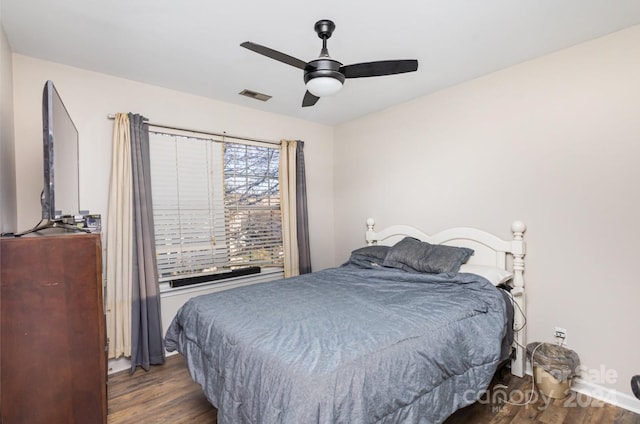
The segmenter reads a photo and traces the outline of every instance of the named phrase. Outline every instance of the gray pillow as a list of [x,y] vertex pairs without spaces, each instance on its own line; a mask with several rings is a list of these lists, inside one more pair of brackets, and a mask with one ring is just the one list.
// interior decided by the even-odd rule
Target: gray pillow
[[360,248],[352,251],[348,263],[350,263],[364,267],[377,266],[382,266],[386,256],[390,248],[389,246],[375,245]]
[[468,248],[439,245],[435,245],[410,237],[406,237],[390,248],[384,260],[383,265],[389,267],[399,268],[411,272],[438,273],[448,273],[453,274],[457,273],[461,265],[467,261],[474,251]]
[[390,248],[389,246],[377,245],[370,245],[372,246],[367,246],[354,250],[351,254],[370,258],[382,264]]

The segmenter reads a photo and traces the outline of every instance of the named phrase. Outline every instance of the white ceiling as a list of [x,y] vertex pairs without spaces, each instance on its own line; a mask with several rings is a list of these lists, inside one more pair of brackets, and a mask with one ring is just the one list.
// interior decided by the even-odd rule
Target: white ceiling
[[[310,2],[287,0],[235,1],[185,0],[1,0],[1,20],[12,49],[16,53],[191,93],[245,106],[326,124],[334,125],[548,53],[640,23],[640,0],[403,0],[383,1],[361,0],[325,0]],[[328,43],[330,55],[344,64],[393,59],[419,59],[418,72],[399,75],[347,80],[343,89],[336,96],[321,99],[315,107],[301,108],[301,101],[305,90],[302,71],[240,47],[241,42],[252,41],[306,61],[318,57],[322,43],[313,29],[316,21],[324,18],[334,20],[337,29]],[[266,103],[237,95],[244,88],[274,96]]]

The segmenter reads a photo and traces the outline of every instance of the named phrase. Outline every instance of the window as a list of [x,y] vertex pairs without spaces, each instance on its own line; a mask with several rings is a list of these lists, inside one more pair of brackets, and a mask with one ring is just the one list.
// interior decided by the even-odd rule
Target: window
[[224,198],[227,236],[229,249],[229,262],[231,266],[262,264],[275,264],[282,265],[283,259],[280,201],[278,174],[279,151],[275,149],[238,144],[226,143],[224,147]]
[[283,255],[278,171],[279,153],[278,146],[222,142],[198,135],[177,135],[150,131],[151,178],[157,259],[160,281],[202,276],[249,266],[283,266]]

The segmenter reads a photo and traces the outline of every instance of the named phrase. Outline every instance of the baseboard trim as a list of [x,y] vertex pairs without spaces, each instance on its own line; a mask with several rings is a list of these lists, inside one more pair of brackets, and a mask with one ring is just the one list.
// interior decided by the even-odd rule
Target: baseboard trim
[[115,359],[108,359],[108,375],[114,374],[126,370],[130,370],[131,366],[131,362],[129,358],[123,357]]
[[576,378],[572,384],[571,390],[586,395],[593,398],[630,411],[640,415],[640,400],[639,400],[632,396],[582,379]]

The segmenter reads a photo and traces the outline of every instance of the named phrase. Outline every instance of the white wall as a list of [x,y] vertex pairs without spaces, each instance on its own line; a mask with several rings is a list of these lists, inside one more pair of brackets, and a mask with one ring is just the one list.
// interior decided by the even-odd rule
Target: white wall
[[0,232],[17,232],[16,192],[14,143],[13,88],[12,53],[4,29],[0,25]]
[[331,127],[233,105],[209,99],[28,57],[15,54],[13,58],[15,105],[15,118],[17,181],[18,226],[22,230],[33,227],[39,220],[41,211],[39,200],[43,183],[42,166],[42,134],[41,101],[44,82],[49,79],[53,81],[80,133],[80,207],[106,216],[111,156],[112,121],[106,115],[121,112],[139,113],[149,118],[151,122],[213,132],[225,132],[229,134],[270,140],[299,139],[305,141],[311,252],[314,271],[333,265],[333,181],[332,177],[333,131]]
[[518,219],[527,223],[526,279],[528,312],[527,329],[529,340],[552,341],[554,326],[567,328],[569,347],[575,349],[588,368],[616,370],[617,380],[596,382],[630,395],[630,376],[640,373],[640,320],[638,316],[640,296],[637,268],[640,252],[640,25],[627,30],[561,51],[336,127],[334,166],[336,264],[347,259],[350,250],[364,244],[365,218],[376,217],[378,228],[397,223],[412,224],[432,233],[451,226],[475,226],[509,238],[511,221]]

